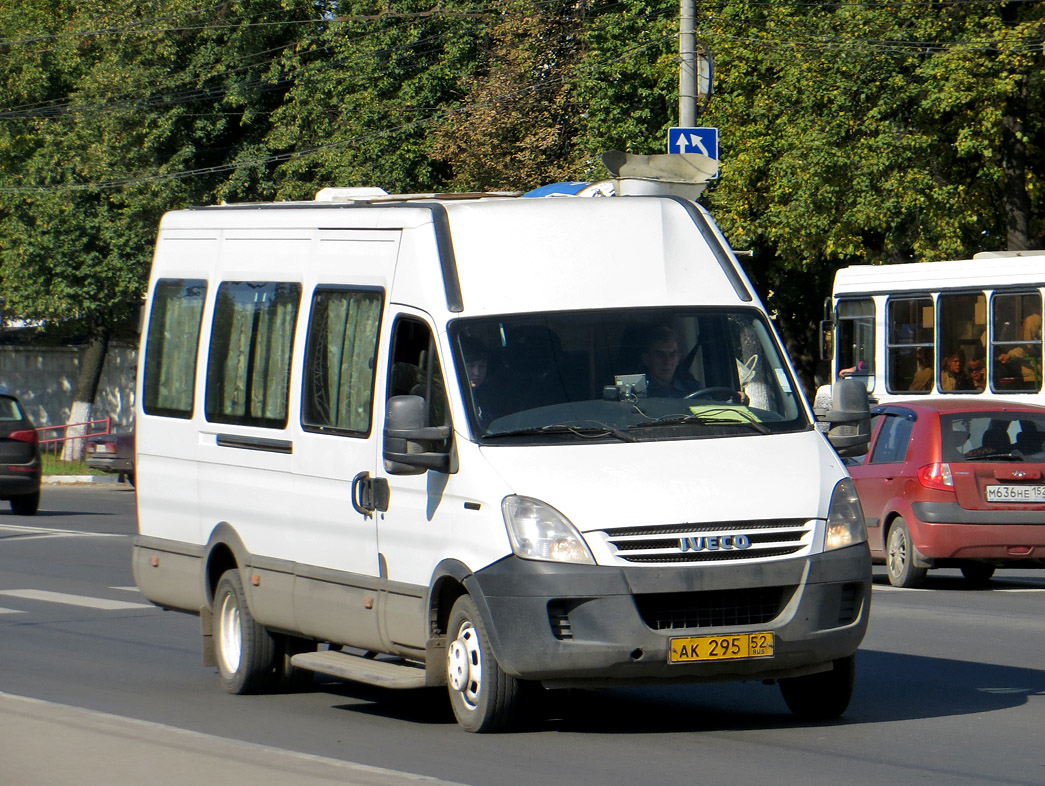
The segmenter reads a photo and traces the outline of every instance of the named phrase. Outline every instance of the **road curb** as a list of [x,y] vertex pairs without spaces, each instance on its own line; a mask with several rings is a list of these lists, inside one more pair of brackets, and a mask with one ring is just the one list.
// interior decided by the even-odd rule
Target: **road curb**
[[103,484],[105,485],[118,483],[118,476],[114,474],[112,475],[44,475],[41,479],[42,483],[48,485],[89,484]]

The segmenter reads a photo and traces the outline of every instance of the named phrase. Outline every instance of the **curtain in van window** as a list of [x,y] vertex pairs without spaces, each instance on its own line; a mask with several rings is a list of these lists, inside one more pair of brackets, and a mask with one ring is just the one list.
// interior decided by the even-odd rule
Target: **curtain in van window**
[[159,416],[189,418],[193,411],[196,360],[202,313],[207,289],[206,282],[201,280],[168,279],[158,281],[154,290],[148,328],[145,353],[143,389],[143,407],[146,413]]
[[295,283],[261,282],[223,282],[219,288],[212,329],[207,381],[206,412],[208,421],[281,428],[286,425],[289,381],[293,340],[301,287]]
[[381,293],[374,291],[359,292],[322,288],[314,294],[307,345],[302,420],[304,426],[358,433],[369,432],[373,389],[374,369],[382,301]]

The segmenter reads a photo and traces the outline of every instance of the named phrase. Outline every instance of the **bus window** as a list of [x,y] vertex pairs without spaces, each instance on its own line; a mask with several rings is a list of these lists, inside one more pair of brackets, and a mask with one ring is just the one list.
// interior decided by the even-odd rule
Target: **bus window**
[[940,390],[946,392],[976,393],[984,390],[983,368],[986,351],[986,296],[981,292],[973,293],[941,294],[937,300],[940,326],[938,336],[939,360],[938,377]]
[[932,390],[934,378],[934,307],[931,297],[912,298],[890,298],[887,304],[887,344],[886,348],[887,376],[886,382],[888,392],[927,392]]
[[837,305],[837,339],[836,344],[838,376],[863,375],[873,376],[874,372],[873,360],[875,351],[874,336],[874,302],[870,298],[855,300],[840,300]]
[[1042,301],[1040,293],[1020,293],[1016,294],[997,294],[992,298],[991,379],[992,390],[997,392],[1018,391],[1040,391],[1042,384]]

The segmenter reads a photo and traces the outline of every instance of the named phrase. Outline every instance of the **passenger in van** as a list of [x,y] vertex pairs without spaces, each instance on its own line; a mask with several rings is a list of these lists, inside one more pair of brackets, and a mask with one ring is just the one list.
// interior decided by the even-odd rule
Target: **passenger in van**
[[490,389],[487,383],[490,363],[490,352],[482,340],[466,335],[461,337],[460,344],[465,364],[471,395],[477,418],[484,427],[493,419],[493,408],[490,400]]
[[647,336],[641,358],[642,364],[647,381],[647,395],[651,397],[672,398],[682,398],[698,389],[696,382],[685,382],[677,378],[676,373],[680,358],[678,338],[673,330],[665,324],[652,329]]

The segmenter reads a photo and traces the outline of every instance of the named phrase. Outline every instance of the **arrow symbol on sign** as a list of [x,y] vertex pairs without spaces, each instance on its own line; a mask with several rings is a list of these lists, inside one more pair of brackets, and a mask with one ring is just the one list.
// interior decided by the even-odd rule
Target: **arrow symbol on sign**
[[[702,154],[710,157],[709,152],[703,144],[699,135],[691,134],[689,137],[689,144],[696,149]],[[683,142],[682,148],[685,153],[685,144]]]

